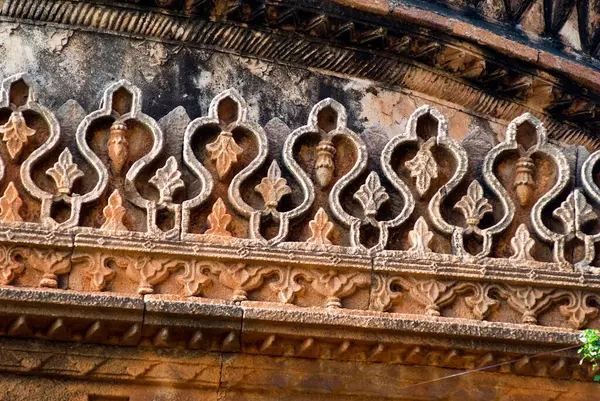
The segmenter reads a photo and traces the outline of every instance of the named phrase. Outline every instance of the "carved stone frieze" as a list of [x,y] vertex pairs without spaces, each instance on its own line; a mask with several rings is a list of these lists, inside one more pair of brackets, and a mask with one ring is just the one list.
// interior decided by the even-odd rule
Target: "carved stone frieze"
[[[46,141],[23,141],[21,153],[13,159],[8,146],[2,157],[4,169],[21,172],[6,178],[0,203],[0,297],[5,294],[8,306],[1,309],[0,335],[166,348],[196,349],[348,360],[388,361],[465,368],[470,362],[445,346],[418,343],[402,346],[391,340],[366,339],[351,332],[332,337],[321,332],[338,314],[367,324],[358,331],[371,332],[376,318],[397,326],[403,318],[472,330],[464,335],[471,342],[482,336],[473,327],[511,328],[515,333],[538,332],[556,336],[569,330],[593,327],[599,323],[600,280],[595,250],[600,199],[595,173],[598,153],[588,156],[579,172],[583,188],[572,186],[568,150],[548,139],[542,122],[527,114],[508,125],[506,137],[472,162],[466,145],[454,139],[447,119],[438,109],[423,105],[408,116],[405,132],[366,146],[364,136],[349,130],[347,110],[332,98],[321,101],[310,111],[307,125],[287,132],[280,153],[270,132],[250,120],[249,107],[238,92],[230,88],[214,97],[207,116],[182,124],[182,148],[167,146],[162,126],[141,111],[141,91],[129,82],[119,81],[105,91],[100,109],[84,117],[76,133],[76,146],[56,148],[43,143],[61,140],[60,124]],[[567,360],[547,362],[549,375],[576,374]],[[274,313],[255,328],[250,311],[256,303]],[[480,364],[491,363],[487,354],[504,355],[486,342],[486,350],[475,358]],[[51,112],[32,102],[29,106],[47,123],[55,120]],[[88,294],[103,305],[86,317]],[[13,77],[5,82],[5,97],[18,90]],[[512,373],[538,372],[524,361]],[[303,323],[290,332],[283,321],[293,318]],[[41,302],[53,319],[42,319],[36,309]],[[47,287],[52,300],[41,300],[39,287]],[[323,321],[310,323],[320,312],[332,315]],[[133,376],[143,377],[148,366],[132,370]],[[25,124],[37,125],[30,112],[24,114]],[[7,106],[4,120],[11,119],[12,108]],[[577,371],[578,378],[588,378],[589,372]],[[534,340],[518,339],[524,346]],[[554,178],[539,176],[545,170]]]

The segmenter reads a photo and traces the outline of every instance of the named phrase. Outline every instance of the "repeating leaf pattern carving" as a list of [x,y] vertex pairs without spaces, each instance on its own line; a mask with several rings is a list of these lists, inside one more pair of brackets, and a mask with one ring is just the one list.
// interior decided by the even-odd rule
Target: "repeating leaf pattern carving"
[[[191,241],[184,235],[183,224],[175,218],[172,236],[158,230],[127,231],[137,217],[150,214],[151,208],[140,201],[131,187],[142,184],[134,169],[149,171],[165,148],[162,128],[150,127],[156,143],[162,144],[136,161],[128,151],[130,134],[124,124],[114,123],[106,151],[114,169],[99,172],[98,196],[88,203],[75,200],[88,194],[70,196],[75,181],[83,176],[68,149],[64,149],[49,172],[59,192],[35,197],[41,201],[43,210],[51,210],[54,203],[62,199],[74,210],[71,226],[43,225],[30,216],[38,212],[26,207],[27,222],[18,214],[23,202],[16,188],[23,188],[26,203],[33,192],[31,182],[9,182],[0,201],[0,219],[4,224],[0,231],[2,240],[19,246],[0,244],[0,285],[23,285],[21,275],[36,273],[41,287],[60,287],[64,282],[60,276],[71,273],[71,264],[82,267],[86,290],[101,291],[128,286],[140,294],[159,292],[241,301],[258,299],[307,306],[334,308],[361,303],[358,308],[379,311],[400,310],[413,301],[422,306],[419,313],[442,318],[449,307],[461,318],[497,319],[494,309],[507,304],[518,314],[510,314],[511,323],[546,324],[546,319],[538,319],[546,308],[552,308],[552,316],[575,329],[598,323],[597,294],[585,285],[596,286],[592,268],[573,272],[577,264],[543,262],[544,251],[532,256],[538,238],[544,239],[539,248],[549,250],[552,241],[585,246],[587,265],[595,264],[593,249],[600,240],[599,234],[584,234],[582,226],[597,220],[596,188],[573,189],[558,208],[559,196],[548,190],[539,197],[564,227],[544,238],[528,212],[532,202],[522,202],[519,215],[510,212],[512,198],[531,198],[535,170],[522,159],[515,183],[504,177],[497,184],[489,176],[457,167],[460,171],[441,185],[428,205],[417,201],[406,183],[415,179],[416,193],[423,196],[442,175],[442,156],[432,152],[432,145],[445,143],[442,133],[422,144],[416,156],[406,163],[407,171],[381,171],[392,190],[388,194],[377,172],[371,172],[353,196],[364,213],[350,200],[330,195],[324,187],[349,197],[347,190],[357,188],[369,167],[367,147],[360,140],[350,141],[357,160],[335,166],[335,156],[343,158],[346,144],[332,137],[345,129],[345,115],[327,137],[319,130],[316,158],[303,166],[282,155],[283,166],[294,180],[294,194],[276,160],[271,163],[265,178],[258,175],[270,156],[267,139],[256,133],[258,156],[230,178],[242,194],[219,182],[205,168],[211,161],[185,160],[186,173],[192,170],[195,180],[189,190],[200,194],[189,205],[192,216],[205,216],[196,223],[209,228]],[[494,214],[484,226],[494,228],[497,220],[506,219],[508,223],[487,236],[504,255],[509,244],[513,256],[500,258],[497,252],[471,258],[454,248],[455,233],[473,231],[492,210],[491,202],[484,197],[482,185],[493,194]],[[181,206],[172,202],[175,194],[185,186],[176,158],[171,155],[148,182],[158,189],[161,206],[152,201],[156,210],[165,207],[174,214]],[[244,151],[227,130],[205,147],[221,179],[228,176]],[[34,131],[17,121],[1,128],[11,156],[17,157]],[[435,208],[448,209],[449,200],[460,198],[455,207],[465,218],[468,228],[444,223]],[[252,230],[263,231],[265,214],[273,213],[273,224],[289,220],[290,226],[271,236],[248,235]],[[369,249],[369,229],[359,232],[369,223],[384,231],[384,224],[389,223],[390,236]],[[99,205],[108,188],[115,189],[103,210],[104,220],[98,223],[99,208],[92,211],[93,219],[82,209],[91,204]],[[259,126],[246,120],[245,107],[239,107],[237,124],[250,132],[262,132]],[[292,195],[290,204],[303,204],[297,213],[278,212],[286,195]],[[161,329],[151,341],[162,344],[171,342],[171,332]],[[423,141],[408,131],[396,143],[413,145]],[[89,165],[95,165],[89,151],[78,142],[78,151]],[[459,191],[466,176],[481,180],[471,182],[464,197]],[[151,121],[132,104],[131,119]],[[461,144],[447,145],[450,153],[461,160]],[[390,220],[380,221],[375,218],[387,201],[390,206],[381,215],[391,214]],[[118,174],[131,155],[132,163],[126,177]],[[543,135],[539,134],[531,153],[543,147]],[[51,324],[54,335],[64,329],[64,324]],[[306,234],[307,221],[310,233],[304,244],[296,241]],[[190,139],[188,151],[201,153]],[[32,238],[41,245],[21,246]],[[556,154],[545,154],[560,167]],[[337,352],[344,352],[351,346],[342,343]],[[245,207],[240,199],[245,197],[252,206]],[[556,279],[571,280],[563,287]],[[272,339],[263,345],[268,348],[277,341]],[[506,235],[518,226],[512,239]],[[196,343],[205,334],[195,333]],[[440,133],[447,124],[440,119]],[[133,283],[120,279],[125,273]],[[510,195],[497,188],[505,185]],[[309,340],[302,351],[312,348]]]
[[17,159],[23,148],[29,141],[29,137],[33,136],[37,132],[33,129],[28,127],[21,111],[13,111],[8,120],[4,125],[0,127],[0,131],[3,135],[3,140],[6,144],[7,149],[12,159]]

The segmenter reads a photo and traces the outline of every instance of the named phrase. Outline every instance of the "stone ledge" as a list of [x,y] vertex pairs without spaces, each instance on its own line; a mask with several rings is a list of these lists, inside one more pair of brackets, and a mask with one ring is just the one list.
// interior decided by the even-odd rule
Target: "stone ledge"
[[[463,369],[492,365],[503,361],[520,360],[510,369],[511,373],[561,378],[565,376],[578,380],[590,380],[594,373],[589,365],[579,365],[575,350],[578,345],[578,332],[572,330],[491,322],[479,322],[445,317],[441,318],[363,311],[304,308],[246,301],[239,305],[227,302],[171,296],[145,296],[142,311],[140,297],[129,299],[107,295],[79,296],[57,291],[18,290],[18,310],[4,307],[0,312],[8,326],[0,333],[5,337],[42,338],[51,340],[118,345],[136,345],[142,349],[186,349],[193,353],[198,350],[318,359],[328,359],[410,364]],[[125,317],[122,308],[95,307],[88,304],[95,298],[102,305],[110,299],[121,300],[122,304],[134,306],[135,313]],[[528,358],[539,353],[543,354],[532,366]],[[39,293],[48,293],[49,302],[45,303]]]

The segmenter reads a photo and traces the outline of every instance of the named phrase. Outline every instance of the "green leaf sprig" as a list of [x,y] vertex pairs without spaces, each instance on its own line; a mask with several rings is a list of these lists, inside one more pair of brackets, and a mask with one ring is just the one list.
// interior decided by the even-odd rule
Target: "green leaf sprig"
[[[582,364],[586,361],[590,361],[593,365],[593,369],[597,369],[600,363],[600,330],[586,329],[580,335],[579,339],[583,343],[582,347],[578,351],[578,353],[581,354],[581,358],[580,363]],[[593,380],[599,383],[600,379],[600,375],[596,375]]]

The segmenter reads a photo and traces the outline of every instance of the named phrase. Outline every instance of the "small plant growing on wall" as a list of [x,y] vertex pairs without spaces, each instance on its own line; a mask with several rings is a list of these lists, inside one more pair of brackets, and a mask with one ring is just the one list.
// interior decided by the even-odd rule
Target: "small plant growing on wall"
[[[581,364],[587,360],[593,363],[593,368],[596,369],[600,364],[600,330],[586,329],[581,333],[580,338],[581,342],[583,343],[582,347],[577,352],[582,355],[581,360]],[[600,382],[600,374],[594,377],[594,381]]]

